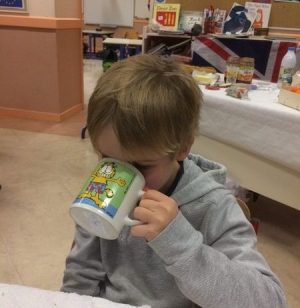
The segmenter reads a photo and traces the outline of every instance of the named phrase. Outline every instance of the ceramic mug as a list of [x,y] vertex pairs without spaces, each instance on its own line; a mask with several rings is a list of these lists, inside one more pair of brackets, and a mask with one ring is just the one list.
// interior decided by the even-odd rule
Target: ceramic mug
[[132,226],[143,223],[140,221],[131,219],[129,216],[143,194],[143,189],[145,186],[145,179],[138,169],[128,163],[118,160],[110,158],[106,158],[101,160],[85,184],[70,208],[70,215],[77,224],[90,233],[101,238],[113,240],[117,238],[124,226]]

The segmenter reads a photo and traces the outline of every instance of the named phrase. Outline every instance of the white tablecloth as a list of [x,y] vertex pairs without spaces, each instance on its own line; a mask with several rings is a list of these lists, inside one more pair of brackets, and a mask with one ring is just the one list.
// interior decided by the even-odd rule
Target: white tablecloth
[[[70,294],[61,292],[50,291],[29,287],[17,285],[5,284],[0,284],[0,307],[3,308],[124,308],[135,307],[130,305],[114,303],[104,299],[87,296],[81,296],[77,294],[71,293]],[[140,306],[143,308],[150,308],[150,306]]]
[[202,107],[201,118],[200,122],[201,134],[216,140],[226,143],[255,154],[295,170],[300,171],[300,111],[291,108],[280,104],[278,101],[278,96],[279,90],[274,87],[272,91],[262,90],[253,90],[249,92],[249,96],[250,100],[241,100],[227,96],[224,89],[215,91],[211,90],[206,90],[204,86],[200,86],[204,95],[204,103]]

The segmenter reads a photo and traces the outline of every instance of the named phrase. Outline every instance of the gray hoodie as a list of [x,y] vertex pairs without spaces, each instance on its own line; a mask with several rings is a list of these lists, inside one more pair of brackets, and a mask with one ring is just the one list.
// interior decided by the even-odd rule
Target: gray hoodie
[[166,229],[152,241],[146,243],[145,239],[131,236],[129,227],[125,227],[117,240],[105,240],[91,235],[76,225],[75,244],[66,261],[66,267],[61,291],[103,297],[115,302],[137,305],[147,304],[155,308],[183,308],[188,307],[219,308],[251,308],[280,308],[287,307],[282,286],[256,247],[256,236],[252,226],[247,220],[232,194],[224,186],[226,178],[226,171],[225,167],[196,155],[191,154],[183,161],[184,172],[171,197],[177,202],[180,211],[174,221],[168,225]]

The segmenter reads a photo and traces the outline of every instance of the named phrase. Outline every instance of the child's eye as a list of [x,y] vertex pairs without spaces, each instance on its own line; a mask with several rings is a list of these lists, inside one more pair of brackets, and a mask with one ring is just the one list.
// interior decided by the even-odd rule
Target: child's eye
[[140,170],[145,170],[151,168],[151,165],[144,165],[137,163],[132,163],[133,166]]

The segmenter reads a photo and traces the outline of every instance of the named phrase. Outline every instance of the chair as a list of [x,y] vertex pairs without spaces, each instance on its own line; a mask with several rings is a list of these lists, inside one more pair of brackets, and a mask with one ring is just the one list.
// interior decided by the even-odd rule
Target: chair
[[137,39],[139,38],[139,34],[138,32],[130,31],[126,31],[124,35],[124,38],[131,39]]
[[85,139],[86,132],[87,128],[87,125],[86,125],[82,128],[81,133],[81,139]]
[[238,198],[236,198],[237,202],[242,210],[246,217],[251,223],[254,229],[256,234],[258,233],[258,229],[260,221],[256,218],[252,218],[251,215],[250,211],[248,207],[245,202]]
[[237,201],[239,205],[244,213],[244,214],[249,221],[251,221],[251,216],[250,211],[248,207],[245,202],[238,198],[236,198]]
[[[126,31],[124,35],[124,38],[129,39],[139,39],[139,33],[134,31]],[[126,48],[126,57],[135,55],[136,53],[136,46],[134,45],[128,45]]]

